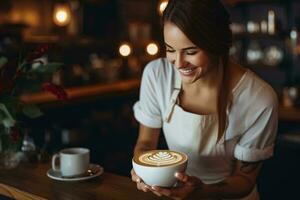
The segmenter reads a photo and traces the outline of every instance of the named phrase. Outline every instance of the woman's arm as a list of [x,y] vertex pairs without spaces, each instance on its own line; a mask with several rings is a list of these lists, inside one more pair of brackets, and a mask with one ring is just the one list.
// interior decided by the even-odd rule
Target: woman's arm
[[159,138],[160,130],[159,128],[153,128],[147,127],[141,124],[140,123],[139,135],[134,150],[134,155],[135,155],[144,151],[156,149],[157,147],[158,142]]
[[164,195],[176,200],[189,199],[189,197],[192,199],[198,198],[219,199],[227,198],[230,199],[242,198],[248,195],[253,189],[256,183],[256,179],[258,175],[259,171],[261,167],[261,162],[250,163],[248,162],[237,161],[235,170],[232,175],[223,181],[215,184],[205,184],[201,182],[201,180],[196,177],[186,175],[185,173],[177,173],[176,176],[178,180],[182,183],[180,187],[168,189],[159,187],[151,187],[151,189],[156,195],[160,196]]
[[204,184],[200,186],[200,188],[195,190],[195,196],[197,192],[198,195],[203,197],[224,198],[241,198],[247,196],[253,189],[256,183],[256,180],[260,170],[263,161],[257,162],[245,162],[237,160],[235,170],[232,175],[223,181],[215,184]]
[[[158,128],[151,128],[140,124],[139,135],[134,150],[134,155],[135,155],[148,150],[152,150],[157,148],[158,141],[159,139],[160,129]],[[133,169],[131,171],[132,181],[136,182],[137,186],[138,189],[144,191],[144,192],[148,192],[149,190],[149,186],[148,186],[142,182],[142,180],[136,174]]]

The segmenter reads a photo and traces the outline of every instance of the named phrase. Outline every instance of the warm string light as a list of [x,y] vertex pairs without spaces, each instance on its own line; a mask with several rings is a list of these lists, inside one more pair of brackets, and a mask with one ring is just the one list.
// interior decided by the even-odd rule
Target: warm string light
[[158,45],[154,43],[149,43],[146,48],[146,52],[150,55],[154,56],[155,55],[158,53],[159,49]]
[[131,49],[130,45],[126,43],[122,44],[121,44],[119,48],[119,52],[121,56],[126,57],[128,57],[131,53],[132,50]]
[[54,13],[53,18],[56,25],[61,26],[65,26],[69,24],[71,19],[71,14],[69,6],[66,4],[57,4],[54,9]]
[[167,6],[168,2],[168,0],[163,0],[161,1],[160,2],[158,8],[159,13],[161,16],[163,12]]
[[63,23],[67,20],[68,16],[67,12],[63,10],[61,10],[57,12],[55,16],[56,18],[59,23]]

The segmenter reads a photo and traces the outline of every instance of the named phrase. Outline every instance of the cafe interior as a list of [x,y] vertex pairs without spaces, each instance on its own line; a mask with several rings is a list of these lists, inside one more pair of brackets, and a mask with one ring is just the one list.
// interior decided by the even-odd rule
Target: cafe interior
[[[139,125],[133,115],[133,105],[138,100],[142,73],[145,66],[149,61],[166,56],[160,18],[168,0],[20,0],[0,0],[0,66],[4,59],[20,62],[30,52],[40,52],[46,47],[46,51],[31,64],[38,69],[39,63],[56,64],[61,63],[59,69],[53,73],[40,73],[33,81],[52,83],[66,92],[68,98],[60,100],[40,87],[29,87],[21,90],[18,97],[23,103],[38,106],[40,113],[34,109],[27,111],[36,113],[37,117],[20,116],[19,120],[23,122],[21,135],[19,139],[19,151],[23,152],[26,158],[17,163],[20,167],[25,162],[33,164],[50,164],[52,155],[65,148],[72,147],[84,147],[90,149],[91,162],[101,165],[105,172],[129,178],[132,165],[133,150],[138,136]],[[258,188],[262,199],[299,199],[300,159],[300,16],[300,0],[224,0],[223,2],[231,16],[231,28],[233,35],[233,44],[230,50],[230,56],[236,62],[252,70],[273,87],[279,99],[279,121],[274,156],[264,162],[258,180]],[[0,182],[17,187],[16,183],[11,183],[8,177],[2,179],[6,169],[1,169]],[[159,148],[164,149],[168,148],[162,133],[159,142]],[[18,188],[33,193],[32,189]],[[94,195],[85,199],[97,199]]]

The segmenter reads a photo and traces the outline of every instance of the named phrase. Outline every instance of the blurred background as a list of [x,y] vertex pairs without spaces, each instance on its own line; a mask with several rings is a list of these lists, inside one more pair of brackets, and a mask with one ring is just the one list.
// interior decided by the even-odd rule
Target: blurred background
[[[138,131],[138,123],[133,119],[132,106],[138,98],[141,74],[146,63],[153,59],[164,56],[164,49],[160,16],[168,1],[162,0],[0,0],[0,55],[10,58],[16,58],[40,44],[49,44],[51,48],[48,54],[41,58],[44,62],[61,62],[65,64],[62,70],[52,76],[39,77],[39,79],[50,81],[65,88],[71,99],[60,103],[39,90],[21,96],[26,103],[37,103],[46,115],[34,120],[25,119],[28,131],[25,141],[35,146],[35,152],[39,162],[47,161],[50,155],[64,147],[75,146],[85,146],[92,150],[91,161],[103,165],[106,171],[128,176],[131,168],[131,158]],[[266,162],[260,175],[259,184],[263,199],[288,199],[297,195],[300,161],[300,93],[300,0],[223,0],[231,15],[231,27],[234,39],[230,54],[235,61],[253,70],[274,88],[280,101],[278,138],[274,157]],[[160,147],[165,148],[164,137],[161,137]]]

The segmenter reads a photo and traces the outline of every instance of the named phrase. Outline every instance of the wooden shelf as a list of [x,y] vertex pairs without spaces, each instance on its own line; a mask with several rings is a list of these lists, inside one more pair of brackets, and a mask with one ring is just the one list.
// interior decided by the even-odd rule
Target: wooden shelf
[[[66,91],[68,95],[69,99],[63,102],[67,104],[79,99],[88,99],[93,98],[99,96],[103,96],[120,94],[134,91],[138,91],[140,84],[140,79],[132,79],[124,80],[112,83],[101,83],[93,85],[68,88],[67,87]],[[59,103],[55,96],[47,92],[39,92],[41,93],[27,94],[21,96],[21,100],[26,103],[33,104],[46,104]],[[300,122],[300,108],[296,107],[285,107],[281,105],[279,107],[279,120],[286,122]]]
[[[68,95],[68,100],[64,101],[66,103],[79,99],[87,98],[104,95],[109,95],[121,93],[135,91],[133,90],[138,90],[140,85],[140,79],[135,78],[137,79],[132,79],[124,80],[112,83],[101,83],[92,85],[76,87],[73,87],[65,89]],[[44,104],[59,103],[59,99],[58,101],[55,96],[50,93],[46,92],[39,92],[41,93],[25,94],[21,96],[21,100],[29,104]]]

